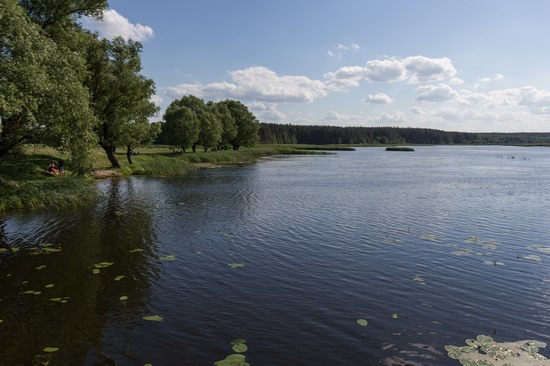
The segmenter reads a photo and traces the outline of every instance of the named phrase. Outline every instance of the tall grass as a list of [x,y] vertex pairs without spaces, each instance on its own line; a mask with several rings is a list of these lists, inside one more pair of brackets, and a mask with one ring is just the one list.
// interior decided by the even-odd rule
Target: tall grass
[[11,181],[4,181],[0,186],[0,212],[17,209],[30,209],[43,208],[60,209],[80,206],[84,203],[93,201],[98,195],[97,189],[91,184],[89,179],[71,176],[52,176],[45,179],[32,180],[15,182]]

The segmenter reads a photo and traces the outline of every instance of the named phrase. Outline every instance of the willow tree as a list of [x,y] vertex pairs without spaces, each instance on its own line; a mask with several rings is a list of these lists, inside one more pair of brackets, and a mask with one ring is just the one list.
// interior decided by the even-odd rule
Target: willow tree
[[99,124],[96,130],[100,146],[104,149],[111,164],[115,168],[119,168],[120,164],[115,155],[117,146],[125,143],[126,134],[128,130],[127,125],[153,116],[158,110],[154,103],[150,100],[155,91],[154,82],[140,73],[142,69],[140,55],[143,46],[138,42],[118,37],[111,41],[105,40],[90,39],[87,58],[89,74],[86,85],[90,91],[90,99],[92,108]]
[[175,147],[179,147],[184,153],[186,148],[194,145],[198,139],[200,128],[200,123],[194,112],[188,107],[181,105],[179,100],[175,100],[167,107],[164,117],[164,122],[162,126],[162,133],[167,143]]
[[224,100],[226,101],[218,102],[225,105],[229,111],[237,129],[237,132],[233,138],[229,140],[234,150],[239,150],[240,146],[248,147],[253,147],[259,138],[258,134],[260,127],[260,123],[252,113],[248,109],[245,105],[238,101],[232,100]]
[[16,0],[1,0],[0,6],[0,164],[6,155],[22,146],[27,141],[40,141],[69,153],[77,171],[84,172],[88,162],[88,150],[95,140],[92,131],[95,119],[89,107],[89,95],[82,82],[86,69],[82,58],[77,54],[66,52],[51,39],[43,35],[40,28],[30,20],[23,8],[18,5]]
[[207,104],[211,111],[216,117],[220,122],[222,131],[220,140],[217,147],[219,150],[225,149],[232,144],[230,142],[236,137],[237,133],[237,127],[226,104],[219,102],[211,102],[210,100]]

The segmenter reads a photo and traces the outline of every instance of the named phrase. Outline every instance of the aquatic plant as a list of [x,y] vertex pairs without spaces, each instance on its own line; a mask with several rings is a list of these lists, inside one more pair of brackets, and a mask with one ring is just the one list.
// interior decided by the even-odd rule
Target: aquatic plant
[[363,318],[359,319],[356,321],[358,325],[362,326],[366,326],[368,325],[368,321],[365,319],[361,319]]
[[444,347],[450,358],[457,360],[464,366],[508,366],[517,365],[530,366],[528,365],[537,366],[550,365],[550,362],[542,355],[538,353],[539,349],[547,346],[545,343],[534,340],[526,340],[514,342],[508,342],[498,343],[488,336],[482,335],[478,335],[476,339],[466,339],[466,346],[461,346],[447,345]]
[[241,268],[245,266],[246,265],[242,262],[235,262],[237,263],[232,263],[228,264],[229,267],[233,269],[237,268]]
[[150,316],[144,316],[143,319],[149,321],[162,321],[163,319],[163,317],[157,315],[154,315]]

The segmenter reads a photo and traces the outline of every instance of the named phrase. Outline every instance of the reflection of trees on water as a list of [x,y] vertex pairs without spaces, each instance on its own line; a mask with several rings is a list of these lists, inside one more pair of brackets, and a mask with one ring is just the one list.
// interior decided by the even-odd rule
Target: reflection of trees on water
[[[150,196],[145,193],[130,180],[108,182],[109,186],[103,200],[94,207],[77,211],[67,211],[10,218],[0,221],[0,243],[4,242],[8,245],[16,241],[22,249],[16,253],[9,252],[1,253],[0,282],[0,319],[4,320],[0,326],[0,359],[2,364],[24,365],[46,363],[50,359],[56,364],[79,365],[95,359],[102,364],[113,363],[101,355],[106,345],[115,344],[119,347],[125,347],[118,342],[110,342],[109,337],[118,336],[111,331],[129,333],[134,319],[141,319],[151,282],[157,271],[152,262],[154,237]],[[106,261],[115,263],[97,275],[92,274],[94,264]],[[9,224],[15,228],[27,225],[37,228],[24,233],[26,237],[21,238],[21,231],[8,229]],[[39,244],[53,244],[47,247],[62,251],[44,254]],[[46,347],[56,347],[61,350],[47,356],[41,351]],[[67,298],[67,303],[54,302],[49,299],[58,297]],[[28,290],[41,291],[40,295],[23,294]],[[123,295],[128,296],[128,301],[123,302],[118,299]],[[118,282],[113,279],[120,275],[127,276]],[[113,350],[104,350],[109,354],[121,354]],[[142,252],[130,253],[131,249],[143,249]],[[54,284],[53,288],[46,288],[46,284]],[[40,270],[36,270],[40,266],[47,266]]]

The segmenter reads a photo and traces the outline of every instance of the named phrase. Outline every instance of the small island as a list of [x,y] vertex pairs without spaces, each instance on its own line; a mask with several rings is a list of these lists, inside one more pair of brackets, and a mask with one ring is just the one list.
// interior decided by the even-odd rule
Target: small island
[[415,151],[414,148],[410,147],[406,147],[398,146],[396,147],[386,147],[385,151],[404,151],[411,152]]

